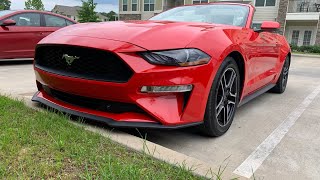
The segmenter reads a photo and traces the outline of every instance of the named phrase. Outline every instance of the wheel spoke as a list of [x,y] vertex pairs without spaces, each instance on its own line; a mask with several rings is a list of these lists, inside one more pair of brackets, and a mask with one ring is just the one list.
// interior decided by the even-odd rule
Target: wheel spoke
[[230,96],[228,97],[228,101],[233,102],[235,105],[235,103],[237,99],[237,93],[232,94],[234,93],[230,93]]
[[216,117],[218,117],[223,109],[225,109],[225,107],[224,106],[220,106],[216,114]]
[[221,81],[222,81],[223,87],[223,91],[225,91],[228,87],[227,80],[226,82],[225,74],[224,74]]
[[216,110],[217,110],[222,106],[223,102],[223,99],[222,96],[220,101],[216,106]]
[[228,100],[228,106],[230,104],[235,105],[235,102],[230,100]]
[[232,73],[230,77],[229,84],[228,82],[228,87],[231,91],[235,78],[236,78],[236,74],[233,70]]
[[222,92],[222,97],[226,96],[225,95],[225,87],[222,81],[219,83],[221,84]]
[[229,108],[227,104],[224,108],[224,119],[223,120],[224,124],[222,125],[226,125],[228,121],[228,114]]

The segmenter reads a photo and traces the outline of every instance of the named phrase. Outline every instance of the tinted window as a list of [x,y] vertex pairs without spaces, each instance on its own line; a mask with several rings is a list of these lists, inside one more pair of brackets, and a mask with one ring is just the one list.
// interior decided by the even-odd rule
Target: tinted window
[[47,28],[48,27],[63,27],[67,26],[66,20],[63,18],[58,17],[56,16],[48,15],[44,15],[45,20]]
[[73,22],[66,20],[66,22],[67,26],[75,24]]
[[254,30],[260,30],[261,28],[262,23],[257,23],[253,22],[252,25],[251,29],[252,28]]
[[40,25],[40,14],[36,13],[21,13],[23,14],[19,14],[8,18],[6,19],[11,19],[16,21],[16,26],[32,26],[39,27]]

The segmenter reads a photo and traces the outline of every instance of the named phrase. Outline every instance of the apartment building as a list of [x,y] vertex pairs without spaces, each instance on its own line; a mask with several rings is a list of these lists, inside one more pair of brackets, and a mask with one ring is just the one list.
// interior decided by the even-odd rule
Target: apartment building
[[[254,17],[254,25],[259,26],[264,21],[278,21],[281,25],[281,31],[286,37],[289,43],[300,46],[305,45],[320,45],[320,0],[242,0],[235,0],[232,2],[249,3],[254,5],[256,9]],[[120,20],[145,20],[163,11],[173,7],[188,4],[194,4],[214,2],[218,0],[119,0],[119,16]]]
[[[79,6],[67,6],[59,5],[55,5],[55,6],[52,10],[52,12],[62,15],[66,16],[76,21],[79,21],[78,12],[82,8]],[[98,18],[98,22],[99,21],[103,22],[108,21],[108,17],[105,16],[100,13],[97,13]]]
[[320,0],[280,0],[278,11],[278,16],[277,21],[281,22],[283,32],[287,39],[289,43],[300,46],[303,45],[320,45],[320,25],[319,21],[320,17]]

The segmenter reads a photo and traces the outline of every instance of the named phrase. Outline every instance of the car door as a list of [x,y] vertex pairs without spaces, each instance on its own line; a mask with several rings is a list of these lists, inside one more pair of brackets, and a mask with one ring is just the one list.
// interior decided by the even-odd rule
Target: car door
[[247,41],[247,46],[250,46],[247,49],[249,54],[251,54],[248,63],[248,72],[247,89],[245,93],[249,94],[267,85],[275,78],[276,74],[275,67],[276,69],[277,60],[279,57],[279,49],[275,35],[273,33],[264,31],[265,32],[260,32],[248,29],[250,35]]
[[34,50],[37,43],[43,38],[42,34],[41,21],[41,17],[39,13],[20,13],[5,19],[11,19],[15,21],[17,25],[1,27],[2,29],[0,36],[2,49],[1,47],[0,57],[1,59],[22,58],[34,58]]
[[43,14],[43,18],[45,26],[45,35],[48,35],[53,32],[57,30],[66,26],[74,24],[74,23],[68,20],[61,17],[60,17],[53,15],[47,14]]

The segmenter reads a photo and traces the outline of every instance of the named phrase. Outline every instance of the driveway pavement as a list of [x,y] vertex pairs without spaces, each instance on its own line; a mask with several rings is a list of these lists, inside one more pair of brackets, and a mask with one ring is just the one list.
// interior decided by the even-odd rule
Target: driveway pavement
[[[257,98],[245,105],[239,108],[233,123],[229,131],[221,137],[217,138],[210,138],[199,135],[195,128],[172,131],[144,130],[140,131],[148,140],[189,156],[196,158],[209,164],[227,164],[227,171],[235,173],[235,177],[239,176],[246,177],[252,177],[252,171],[255,177],[267,179],[320,179],[320,80],[320,59],[293,56],[288,85],[286,92],[282,95],[267,93]],[[0,62],[0,91],[13,93],[30,97],[36,91],[34,75],[31,64],[19,63],[4,64]],[[139,136],[135,131],[126,131],[129,133]]]

